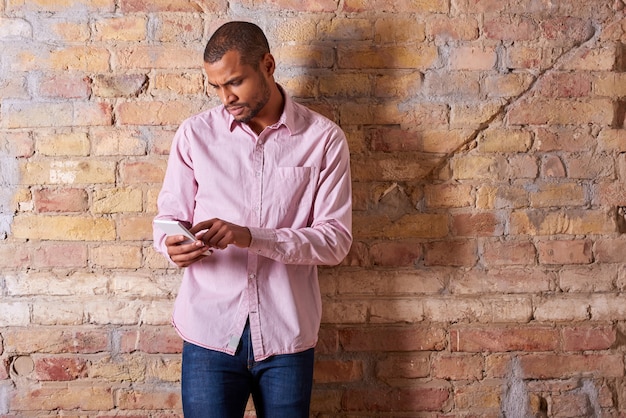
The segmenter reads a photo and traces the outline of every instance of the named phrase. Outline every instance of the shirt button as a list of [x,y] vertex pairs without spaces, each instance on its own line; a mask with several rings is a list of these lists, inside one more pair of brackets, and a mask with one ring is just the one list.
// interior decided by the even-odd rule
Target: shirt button
[[255,278],[255,274],[254,273],[250,273],[252,274],[249,274],[249,279],[254,279]]

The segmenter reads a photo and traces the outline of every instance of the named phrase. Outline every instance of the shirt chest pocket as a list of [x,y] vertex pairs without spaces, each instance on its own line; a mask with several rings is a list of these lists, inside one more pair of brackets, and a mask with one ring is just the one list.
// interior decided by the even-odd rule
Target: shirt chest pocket
[[273,215],[277,215],[276,221],[277,226],[299,224],[305,223],[312,209],[313,198],[320,170],[316,167],[278,167],[273,171],[273,175],[267,179],[267,184],[266,193],[264,198],[265,208],[269,210]]

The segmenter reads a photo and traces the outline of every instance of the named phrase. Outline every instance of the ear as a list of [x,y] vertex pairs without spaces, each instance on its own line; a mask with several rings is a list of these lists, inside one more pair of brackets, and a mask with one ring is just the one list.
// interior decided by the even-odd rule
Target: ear
[[262,60],[261,65],[261,67],[264,73],[268,76],[273,76],[276,66],[274,58],[270,53],[266,53]]

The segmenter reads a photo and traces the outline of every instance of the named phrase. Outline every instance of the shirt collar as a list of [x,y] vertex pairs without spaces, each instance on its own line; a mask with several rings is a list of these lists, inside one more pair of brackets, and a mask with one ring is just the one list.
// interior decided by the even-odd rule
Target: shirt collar
[[[278,121],[274,124],[269,126],[268,128],[276,129],[283,125],[289,130],[290,134],[296,133],[296,128],[294,104],[293,100],[285,91],[281,85],[277,84],[278,87],[283,97],[284,101],[284,106],[283,111]],[[233,116],[229,113],[224,109],[228,116],[228,121],[231,133],[235,128],[236,126],[240,126],[241,122],[236,121]]]

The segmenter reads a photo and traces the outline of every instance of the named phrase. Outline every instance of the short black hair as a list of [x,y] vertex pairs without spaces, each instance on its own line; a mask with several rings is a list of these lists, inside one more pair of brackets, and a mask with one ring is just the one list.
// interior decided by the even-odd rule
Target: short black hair
[[253,23],[240,21],[233,21],[224,24],[216,30],[210,38],[206,45],[203,58],[205,63],[214,63],[218,61],[228,52],[234,50],[239,52],[243,64],[250,65],[257,68],[265,55],[270,52],[269,43],[262,29]]

